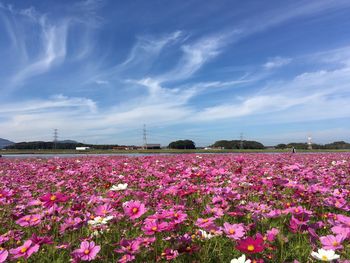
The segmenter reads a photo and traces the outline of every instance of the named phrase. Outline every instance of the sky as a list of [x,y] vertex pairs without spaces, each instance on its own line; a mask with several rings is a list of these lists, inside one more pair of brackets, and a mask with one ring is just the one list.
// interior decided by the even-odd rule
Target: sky
[[340,140],[350,141],[350,1],[346,0],[285,0],[251,1],[229,0],[208,1],[194,0],[179,1],[159,0],[110,1],[104,0],[67,1],[43,0],[0,0],[0,137],[14,141],[53,140],[54,129],[58,129],[59,140],[70,139],[92,144],[126,144],[141,145],[143,141],[143,126],[146,125],[147,142],[167,145],[174,140],[191,139],[199,146],[206,146],[222,139],[236,139],[257,140],[266,145],[293,142],[306,142],[309,135],[315,143],[327,143]]

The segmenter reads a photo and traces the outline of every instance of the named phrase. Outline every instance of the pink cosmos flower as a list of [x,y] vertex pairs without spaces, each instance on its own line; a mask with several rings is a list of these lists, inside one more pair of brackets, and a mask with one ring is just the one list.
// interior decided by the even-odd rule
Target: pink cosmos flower
[[38,251],[40,247],[38,244],[34,244],[31,240],[26,240],[23,245],[19,247],[14,249],[10,249],[10,253],[14,256],[12,257],[15,258],[23,257],[27,259],[28,258],[34,253]]
[[34,244],[40,244],[38,245],[45,244],[53,244],[52,238],[48,236],[42,236],[44,237],[38,236],[34,233],[33,235],[32,233],[31,240],[32,240]]
[[177,250],[169,249],[171,248],[166,248],[162,254],[160,255],[163,257],[168,261],[172,260],[173,259],[174,259],[179,256],[179,254]]
[[123,203],[123,205],[124,213],[129,216],[132,220],[136,219],[142,216],[147,210],[145,207],[145,205],[139,201],[134,201],[133,200]]
[[320,238],[321,244],[322,242],[323,249],[330,250],[334,250],[341,249],[344,247],[340,244],[344,241],[345,238],[346,237],[341,234],[339,234],[335,236],[333,235],[321,236]]
[[276,228],[272,228],[272,229],[267,231],[266,237],[268,241],[273,242],[275,239],[279,232],[280,231]]
[[83,241],[80,246],[80,248],[73,251],[72,253],[74,257],[84,261],[90,261],[94,259],[100,250],[100,246],[96,246],[94,242],[93,241],[89,242],[87,241]]
[[115,252],[120,253],[135,254],[139,251],[141,243],[141,241],[137,239],[133,240],[130,240],[122,239],[119,244],[120,244],[121,248],[120,249],[116,249]]
[[181,223],[186,220],[187,216],[187,214],[181,211],[174,211],[172,215],[175,223],[177,224]]
[[342,234],[344,236],[350,237],[350,227],[346,227],[343,225],[338,225],[331,228],[331,229],[334,234],[339,235],[337,234]]
[[196,226],[200,227],[201,228],[205,228],[210,226],[214,224],[215,218],[211,217],[212,218],[198,218],[196,222]]
[[0,263],[1,263],[5,262],[7,258],[9,253],[8,252],[8,251],[0,247]]
[[113,211],[111,205],[109,204],[103,204],[105,205],[101,205],[97,207],[94,211],[97,216],[101,216],[104,217],[108,215],[106,214],[110,214]]
[[247,238],[239,241],[239,242],[236,247],[238,250],[244,253],[248,253],[250,254],[255,253],[259,253],[263,251],[265,247],[264,248],[264,243],[262,238],[258,237],[254,238],[250,237]]
[[22,217],[15,222],[22,227],[33,226],[37,225],[41,223],[41,215],[37,214],[33,214],[35,215],[27,215]]
[[225,222],[224,225],[224,231],[228,237],[233,239],[238,240],[245,235],[245,230],[242,224],[230,224],[227,222]]
[[118,260],[118,262],[123,263],[129,262],[134,260],[135,258],[135,256],[134,255],[126,254],[124,255],[123,256],[123,257]]
[[62,202],[66,202],[67,201],[69,197],[63,194],[59,193],[48,193],[41,197],[40,196],[40,201],[44,202],[44,206],[47,207],[52,207],[54,204]]
[[157,222],[157,220],[147,220],[142,228],[146,235],[153,235],[157,232],[161,232],[167,229],[168,227],[168,223],[166,222]]

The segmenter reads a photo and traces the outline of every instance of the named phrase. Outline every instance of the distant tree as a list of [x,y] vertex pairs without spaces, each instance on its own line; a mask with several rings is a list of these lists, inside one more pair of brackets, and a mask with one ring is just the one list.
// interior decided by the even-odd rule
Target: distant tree
[[279,144],[274,147],[277,149],[283,149],[287,148],[287,145],[285,144]]
[[337,141],[329,144],[325,144],[325,148],[330,149],[350,149],[350,144],[344,141]]
[[173,149],[195,149],[195,143],[191,140],[180,140],[172,142],[168,145],[168,148]]
[[[221,147],[225,149],[240,149],[241,147],[241,141],[239,140],[230,140],[232,141],[224,140],[218,140],[220,141],[216,141],[212,146],[213,147]],[[244,140],[243,139],[242,144],[243,149],[263,149],[265,148],[263,144],[259,142],[255,141],[250,141]]]

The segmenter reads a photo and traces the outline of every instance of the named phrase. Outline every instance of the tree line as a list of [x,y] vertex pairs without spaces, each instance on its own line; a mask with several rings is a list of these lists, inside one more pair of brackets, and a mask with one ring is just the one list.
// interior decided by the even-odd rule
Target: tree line
[[[350,149],[350,143],[348,143],[344,141],[337,141],[332,143],[321,145],[323,144],[311,144],[313,150],[314,149],[321,149],[319,150],[326,149]],[[298,143],[292,142],[294,143],[283,144],[279,144],[274,148],[279,149],[283,149],[295,147],[293,148],[297,149],[304,149],[302,150],[308,149],[309,145],[306,143]]]
[[[43,149],[74,149],[77,147],[88,147],[101,150],[114,149],[112,148],[120,146],[116,144],[108,145],[99,145],[87,144],[76,142],[56,142],[34,141],[32,142],[21,142],[10,145],[5,147],[5,149],[19,149],[17,150],[28,149],[34,150]],[[232,149],[265,149],[266,147],[261,143],[256,141],[242,140],[220,140],[209,146],[213,148]],[[350,149],[350,143],[343,141],[338,141],[327,144],[312,144],[312,149],[322,150],[323,149]],[[190,140],[178,140],[171,142],[168,146],[168,148],[173,149],[197,149],[194,141]],[[285,149],[292,148],[304,150],[308,149],[309,144],[305,143],[301,143],[293,142],[286,144],[278,144],[273,148],[280,149]]]

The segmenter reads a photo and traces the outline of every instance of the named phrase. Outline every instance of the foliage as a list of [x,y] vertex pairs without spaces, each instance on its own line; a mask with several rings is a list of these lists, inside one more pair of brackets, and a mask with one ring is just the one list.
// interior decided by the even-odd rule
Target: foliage
[[173,149],[195,149],[195,143],[191,140],[180,140],[172,142],[171,142],[168,147],[168,148]]
[[224,140],[218,140],[220,141],[216,141],[212,146],[213,147],[218,147],[226,149],[264,149],[264,145],[261,143],[256,141],[252,141],[242,140],[244,141],[236,140],[230,140],[232,141]]

